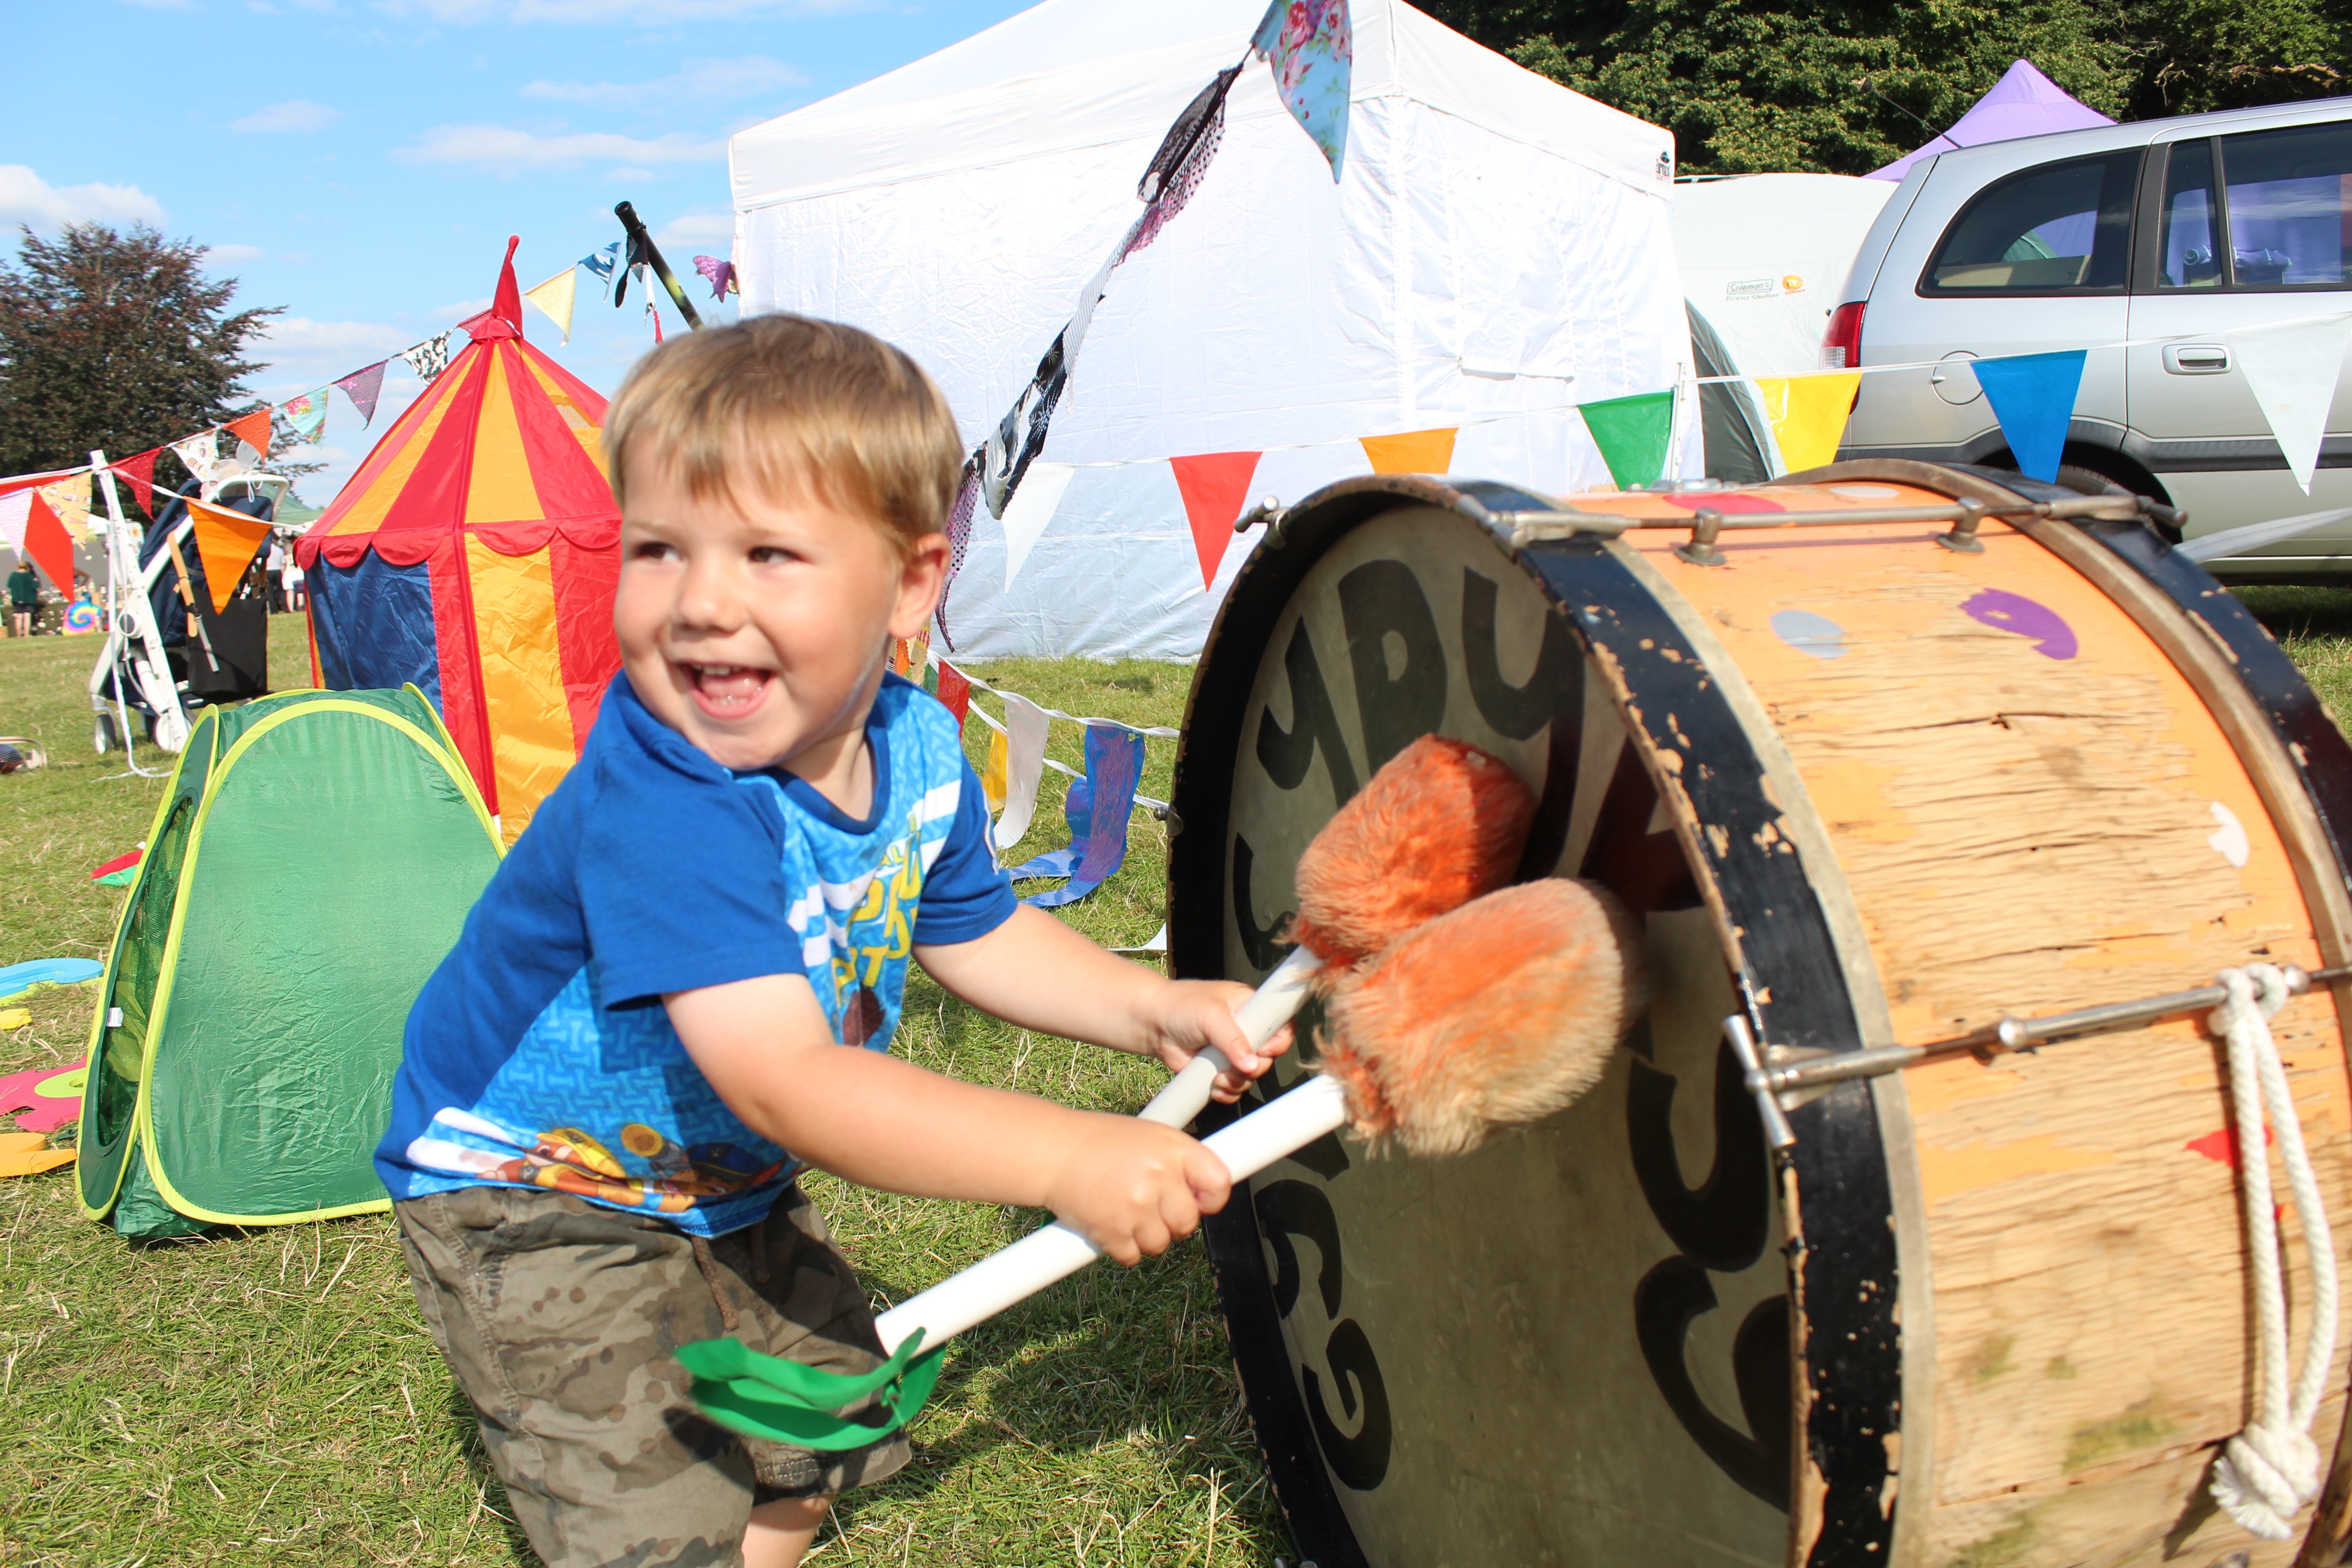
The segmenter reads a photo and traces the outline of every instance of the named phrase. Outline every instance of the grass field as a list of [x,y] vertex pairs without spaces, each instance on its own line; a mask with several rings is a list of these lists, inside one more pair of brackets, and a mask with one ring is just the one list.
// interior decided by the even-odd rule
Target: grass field
[[[0,1183],[0,1398],[11,1436],[0,1457],[0,1564],[36,1565],[531,1563],[474,1440],[472,1421],[417,1317],[389,1217],[374,1216],[136,1247],[76,1212],[70,1171]],[[1101,1268],[959,1341],[933,1404],[915,1427],[917,1462],[890,1483],[844,1502],[812,1563],[1264,1566],[1287,1552],[1240,1406],[1205,1258],[1196,1242],[1129,1272]],[[92,752],[84,682],[96,648],[89,639],[0,640],[0,734],[31,735],[49,751],[49,768],[0,779],[0,963],[73,953],[103,959],[121,894],[89,882],[86,871],[144,838],[162,786]],[[910,983],[898,1049],[925,1065],[1091,1108],[1133,1110],[1165,1077],[1158,1066],[1008,1028],[949,999],[918,973]],[[1035,1225],[1044,1215],[872,1194],[819,1176],[807,1184],[879,1301],[901,1300]],[[988,676],[1051,707],[1150,725],[1179,722],[1191,673],[1181,667],[1071,661],[994,665]],[[1126,868],[1066,916],[1111,946],[1143,942],[1163,919],[1165,833],[1139,812]],[[37,992],[31,1025],[0,1036],[0,1075],[83,1054],[93,987]],[[308,683],[300,622],[272,622],[273,681],[281,690]],[[1024,852],[1060,843],[1059,787],[1049,782]],[[1173,745],[1151,742],[1142,791],[1165,799]],[[1052,755],[1077,766],[1081,731],[1056,724]]]
[[[109,1568],[166,1563],[529,1564],[463,1405],[416,1316],[389,1220],[377,1216],[137,1248],[76,1214],[69,1172],[0,1184],[0,1394],[13,1438],[0,1454],[0,1564]],[[1086,1274],[961,1341],[935,1403],[916,1426],[917,1463],[890,1484],[845,1502],[813,1562],[824,1564],[1268,1565],[1286,1552],[1241,1409],[1206,1265],[1196,1243],[1134,1270]],[[82,685],[94,649],[86,639],[0,642],[0,733],[29,734],[49,748],[50,768],[0,780],[0,963],[57,954],[104,955],[121,894],[89,883],[86,870],[143,838],[161,784],[121,774],[121,756],[94,757]],[[1157,1068],[1005,1027],[963,1008],[916,976],[898,1048],[940,1069],[1094,1108],[1133,1110],[1160,1079]],[[815,1177],[809,1184],[879,1301],[898,1300],[1034,1225],[1039,1215],[889,1197]],[[987,675],[1052,707],[1144,723],[1179,722],[1190,672],[1178,667],[1072,661],[1006,662]],[[2352,592],[2260,588],[2245,595],[2338,712],[2352,711]],[[1164,833],[1139,814],[1126,869],[1067,917],[1112,946],[1143,942],[1163,919]],[[0,1036],[0,1073],[77,1058],[84,1048],[91,992],[77,987],[36,994],[31,1025]],[[281,689],[303,683],[307,668],[299,621],[273,623],[273,669]],[[1165,798],[1172,747],[1153,742],[1142,789]],[[1024,850],[1058,843],[1055,785]],[[1056,725],[1055,755],[1076,765],[1079,731]]]

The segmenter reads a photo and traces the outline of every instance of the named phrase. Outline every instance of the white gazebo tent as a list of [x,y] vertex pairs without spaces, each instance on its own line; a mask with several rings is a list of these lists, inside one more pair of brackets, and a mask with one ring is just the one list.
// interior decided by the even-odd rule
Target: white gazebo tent
[[[1531,74],[1395,0],[1352,0],[1354,55],[1348,150],[1340,180],[1277,100],[1267,67],[1253,61],[1230,92],[1222,143],[1189,206],[1111,274],[1043,455],[1067,471],[1032,471],[1013,508],[1059,502],[1008,586],[1005,526],[981,511],[949,618],[961,652],[1192,658],[1243,551],[1233,548],[1206,588],[1170,457],[1263,452],[1248,493],[1286,499],[1371,466],[1358,438],[1456,427],[1449,471],[1562,492],[1609,479],[1571,404],[1670,387],[1691,353],[1672,242],[1672,136]],[[1239,61],[1265,0],[1051,0],[886,77],[735,135],[730,149],[744,311],[789,310],[851,321],[902,345],[939,377],[972,446],[1002,418],[1072,312],[1079,290],[1139,214],[1135,186],[1171,121],[1219,69]]]

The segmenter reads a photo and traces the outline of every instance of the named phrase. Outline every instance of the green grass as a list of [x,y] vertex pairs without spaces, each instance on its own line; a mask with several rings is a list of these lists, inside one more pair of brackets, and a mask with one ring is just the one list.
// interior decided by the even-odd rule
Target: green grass
[[[475,1440],[472,1421],[417,1317],[389,1218],[376,1216],[136,1247],[76,1213],[69,1171],[0,1184],[0,1396],[12,1433],[0,1462],[0,1563],[18,1565],[531,1563]],[[1207,1264],[1196,1242],[1131,1271],[1099,1267],[962,1338],[915,1434],[917,1462],[890,1483],[845,1500],[812,1563],[1265,1566],[1287,1551],[1243,1414]],[[49,751],[49,768],[0,779],[0,963],[71,953],[103,958],[121,894],[89,882],[86,872],[145,837],[161,786],[91,752],[85,683],[92,639],[0,640],[0,733],[31,735]],[[1165,1076],[1155,1065],[1013,1029],[962,1007],[918,974],[910,984],[898,1050],[939,1069],[1093,1108],[1132,1110]],[[807,1184],[880,1302],[901,1300],[1039,1223],[1037,1214],[898,1198],[814,1176]],[[1181,666],[1013,661],[982,673],[1051,707],[1148,725],[1179,722],[1191,673]],[[1125,869],[1065,916],[1108,945],[1140,943],[1164,918],[1165,829],[1139,812]],[[37,992],[29,1026],[0,1036],[0,1074],[82,1055],[93,987]],[[272,678],[282,689],[308,683],[299,621],[272,621]],[[1059,788],[1050,773],[1024,854],[1060,844]],[[1150,742],[1142,792],[1166,798],[1173,743]],[[1052,754],[1080,766],[1082,732],[1055,724]]]

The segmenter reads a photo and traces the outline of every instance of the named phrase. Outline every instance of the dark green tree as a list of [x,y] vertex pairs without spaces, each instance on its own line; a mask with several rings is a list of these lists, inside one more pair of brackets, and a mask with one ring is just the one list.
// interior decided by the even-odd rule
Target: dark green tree
[[1859,174],[1892,160],[1954,121],[2018,58],[2027,58],[2086,104],[2122,120],[2313,97],[2343,90],[2352,68],[2352,0],[2032,0],[2007,5],[1975,0],[1842,0],[1814,7],[1703,0],[1428,0],[1427,7],[1441,19],[1551,79],[1674,131],[1679,164],[1692,174],[1796,170]]
[[[247,412],[255,404],[244,383],[259,367],[243,356],[278,308],[231,310],[236,280],[210,279],[202,270],[204,248],[192,240],[171,240],[142,224],[124,233],[97,224],[75,224],[50,240],[23,230],[15,263],[0,262],[0,475],[76,465],[97,448],[117,457],[139,453]],[[186,478],[176,458],[166,451],[155,480],[167,487]]]

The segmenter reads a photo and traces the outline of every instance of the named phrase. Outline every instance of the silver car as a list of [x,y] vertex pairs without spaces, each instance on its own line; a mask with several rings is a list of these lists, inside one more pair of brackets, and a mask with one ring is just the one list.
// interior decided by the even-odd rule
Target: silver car
[[[1979,356],[2089,347],[2059,482],[2093,492],[2112,485],[2185,509],[2189,536],[2352,503],[2352,384],[2340,378],[2309,496],[2300,490],[2223,336],[2231,331],[2352,310],[2352,97],[2044,135],[1955,151],[1915,163],[1865,238],[1827,331],[1823,364],[1925,363],[1865,376],[1839,455],[2013,466],[2009,448],[1969,364]],[[2352,580],[2352,521],[2208,565],[2236,581]]]

